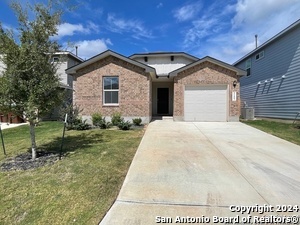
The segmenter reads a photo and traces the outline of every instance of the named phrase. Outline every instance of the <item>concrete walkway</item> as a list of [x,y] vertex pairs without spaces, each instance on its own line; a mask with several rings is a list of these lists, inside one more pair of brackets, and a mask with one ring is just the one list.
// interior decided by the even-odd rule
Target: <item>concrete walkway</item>
[[[160,222],[174,223],[182,218],[195,217],[206,220],[207,224],[219,224],[214,216],[226,218],[238,216],[239,222],[248,215],[247,213],[233,212],[229,209],[231,205],[240,206],[258,206],[295,205],[300,204],[300,146],[288,142],[241,123],[215,123],[156,121],[150,123],[135,156],[118,197],[114,204],[100,224],[105,225],[120,224],[133,225],[156,224]],[[274,210],[266,215],[299,215],[299,212],[289,213],[279,213]],[[257,211],[252,215],[260,215]]]
[[29,123],[1,123],[1,128],[2,130],[16,127],[19,126],[26,125]]

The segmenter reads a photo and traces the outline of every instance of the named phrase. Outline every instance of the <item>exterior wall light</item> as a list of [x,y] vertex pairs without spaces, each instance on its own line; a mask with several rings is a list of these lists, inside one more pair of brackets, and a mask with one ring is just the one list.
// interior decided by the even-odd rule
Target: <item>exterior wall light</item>
[[257,84],[258,85],[260,85],[261,84],[260,80]]
[[285,74],[284,76],[283,74],[281,78],[283,79],[286,78]]
[[235,88],[237,84],[237,81],[235,79],[233,82],[233,87]]
[[271,77],[270,82],[273,82],[275,80],[272,78]]
[[265,80],[265,83],[269,82],[267,81],[269,80]]

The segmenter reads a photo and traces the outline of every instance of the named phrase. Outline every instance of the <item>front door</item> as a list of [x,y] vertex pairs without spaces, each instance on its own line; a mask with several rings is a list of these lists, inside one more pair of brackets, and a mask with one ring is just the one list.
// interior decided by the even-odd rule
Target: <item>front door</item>
[[157,114],[169,114],[169,88],[157,88]]

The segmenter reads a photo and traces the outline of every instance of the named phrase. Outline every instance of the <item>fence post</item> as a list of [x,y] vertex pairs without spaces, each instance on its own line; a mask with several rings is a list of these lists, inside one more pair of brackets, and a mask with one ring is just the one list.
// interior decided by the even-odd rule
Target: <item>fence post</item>
[[59,154],[59,160],[61,160],[61,157],[63,145],[65,133],[66,123],[67,125],[67,119],[68,115],[66,113],[65,117],[63,130],[62,139],[61,146]]

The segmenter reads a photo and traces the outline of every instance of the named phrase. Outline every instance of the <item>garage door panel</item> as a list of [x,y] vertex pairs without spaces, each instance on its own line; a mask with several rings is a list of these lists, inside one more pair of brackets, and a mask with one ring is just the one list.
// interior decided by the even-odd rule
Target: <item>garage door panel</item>
[[216,86],[212,85],[210,86],[187,86],[185,90],[184,103],[184,117],[186,121],[227,121],[227,85],[220,86]]

